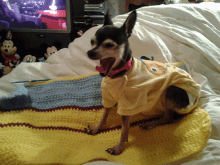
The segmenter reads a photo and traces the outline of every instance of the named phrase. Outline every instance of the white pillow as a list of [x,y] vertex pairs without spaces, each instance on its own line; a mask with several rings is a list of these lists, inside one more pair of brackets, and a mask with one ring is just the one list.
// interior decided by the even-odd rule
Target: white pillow
[[185,3],[191,3],[187,0],[165,0],[165,2],[164,0],[165,4],[172,4]]

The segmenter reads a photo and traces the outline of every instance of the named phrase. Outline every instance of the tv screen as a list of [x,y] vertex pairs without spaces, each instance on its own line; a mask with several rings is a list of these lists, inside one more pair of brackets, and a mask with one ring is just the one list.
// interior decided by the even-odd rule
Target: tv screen
[[44,31],[53,32],[55,31],[60,32],[70,32],[71,28],[70,17],[70,4],[69,0],[0,0],[0,29],[9,29],[13,31],[20,31],[24,30],[26,33],[29,29],[32,33],[33,31],[40,32]]

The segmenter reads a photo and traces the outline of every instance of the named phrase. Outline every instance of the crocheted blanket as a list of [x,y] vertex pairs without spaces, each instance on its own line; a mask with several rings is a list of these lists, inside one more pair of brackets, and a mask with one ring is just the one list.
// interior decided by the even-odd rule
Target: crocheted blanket
[[0,108],[2,112],[0,112],[0,164],[4,165],[11,164],[15,165],[20,164],[61,164],[65,165],[74,164],[82,164],[94,160],[105,160],[117,162],[128,165],[145,165],[160,164],[175,161],[189,156],[200,151],[205,147],[211,131],[210,124],[210,116],[202,109],[198,108],[192,113],[186,116],[179,122],[158,127],[148,131],[139,128],[138,124],[145,120],[144,116],[140,114],[134,116],[131,123],[131,127],[129,131],[129,142],[125,144],[123,153],[118,156],[113,156],[104,151],[116,144],[120,139],[121,118],[116,112],[116,108],[111,111],[106,125],[100,134],[93,136],[86,134],[83,129],[90,125],[98,124],[103,112],[101,96],[101,78],[98,73],[93,73],[74,77],[60,78],[43,82],[38,82],[22,85],[14,89],[9,96],[0,98]]

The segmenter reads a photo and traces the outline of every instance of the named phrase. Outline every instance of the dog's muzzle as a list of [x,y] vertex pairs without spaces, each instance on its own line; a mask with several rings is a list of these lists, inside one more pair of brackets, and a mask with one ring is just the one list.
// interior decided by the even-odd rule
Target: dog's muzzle
[[93,50],[89,50],[87,53],[89,58],[93,60],[96,60],[96,52]]

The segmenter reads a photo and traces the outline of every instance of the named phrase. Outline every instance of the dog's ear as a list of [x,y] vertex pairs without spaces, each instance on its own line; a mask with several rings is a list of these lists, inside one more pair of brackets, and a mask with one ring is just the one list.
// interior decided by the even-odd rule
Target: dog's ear
[[122,27],[126,33],[128,37],[130,37],[132,33],[132,30],[135,24],[137,18],[137,14],[135,9],[133,12],[131,12],[122,26]]
[[109,25],[113,25],[113,21],[112,23],[109,13],[109,11],[108,9],[104,19],[104,26]]

